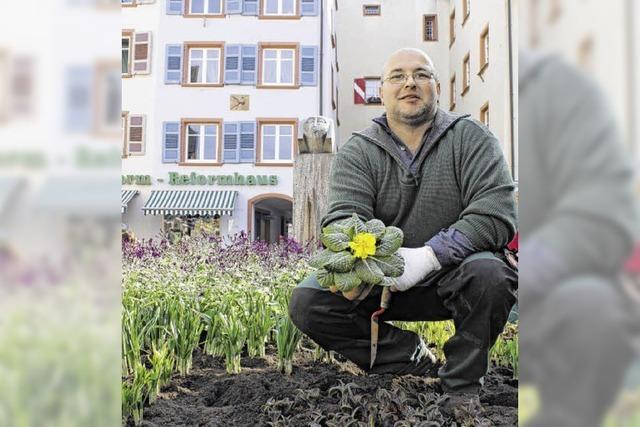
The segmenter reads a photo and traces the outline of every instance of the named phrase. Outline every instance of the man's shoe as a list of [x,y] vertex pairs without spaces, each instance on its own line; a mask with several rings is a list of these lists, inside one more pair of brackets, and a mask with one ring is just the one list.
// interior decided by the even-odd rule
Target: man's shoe
[[484,409],[480,402],[478,394],[474,393],[450,393],[440,408],[440,412],[446,417],[453,419],[462,426],[477,426],[490,425],[485,423],[486,419],[483,420]]

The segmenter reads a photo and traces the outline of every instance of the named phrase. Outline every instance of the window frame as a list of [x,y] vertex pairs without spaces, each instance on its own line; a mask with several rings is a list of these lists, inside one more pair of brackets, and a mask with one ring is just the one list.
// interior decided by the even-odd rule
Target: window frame
[[[381,5],[379,4],[363,4],[362,9],[362,14],[364,17],[377,16],[381,16]],[[377,13],[366,13],[366,9],[373,7],[377,8]]]
[[[130,78],[133,76],[132,69],[133,64],[134,34],[134,30],[130,29],[122,30],[121,36],[121,40],[128,39],[129,43],[128,49],[127,72],[125,73],[122,72],[122,58],[120,62],[121,66],[121,76],[124,78]],[[121,46],[121,56],[123,49]]]
[[220,13],[209,13],[208,8],[208,0],[203,0],[204,2],[205,12],[201,13],[195,13],[191,12],[191,6],[193,0],[184,0],[185,4],[184,5],[183,13],[183,17],[188,18],[225,18],[225,0],[220,0]]
[[[298,119],[294,118],[256,118],[256,159],[255,166],[267,166],[292,167],[295,161],[298,148],[297,137],[298,129]],[[265,160],[262,158],[263,150],[263,125],[274,125],[278,126],[278,130],[276,134],[276,147],[273,149],[279,158],[279,126],[289,125],[292,126],[292,156],[290,161],[278,159],[274,160]]]
[[[438,33],[438,18],[437,14],[424,14],[423,17],[423,41],[427,42],[431,42],[433,41],[437,42],[439,40]],[[430,21],[433,23],[433,30],[432,28],[433,37],[429,39],[427,36],[427,22]]]
[[455,25],[455,19],[456,11],[454,6],[449,16],[449,26],[450,24],[449,33],[449,39],[450,37],[449,45],[450,49],[452,47],[454,43],[456,38]]
[[[179,155],[178,166],[220,166],[223,164],[221,160],[222,150],[221,152],[222,142],[222,134],[223,118],[182,118],[180,122],[179,149]],[[209,125],[217,125],[216,138],[216,159],[213,161],[203,159],[187,160],[188,138],[187,134],[189,125],[198,125],[202,126]],[[204,154],[204,142],[201,149],[203,156]],[[204,138],[203,134],[200,138]]]
[[[183,57],[182,61],[183,65],[182,74],[182,80],[181,85],[188,87],[220,87],[224,86],[224,63],[225,59],[224,52],[224,42],[185,42],[183,46]],[[209,83],[205,82],[199,83],[193,83],[189,81],[190,77],[190,65],[191,61],[190,54],[190,49],[212,49],[212,48],[220,50],[219,62],[218,83]],[[206,79],[206,60],[203,53],[203,80]]]
[[479,121],[485,125],[488,129],[490,126],[490,106],[489,101],[487,101],[481,106],[480,110]]
[[[111,61],[98,61],[95,66],[95,79],[93,85],[93,92],[95,95],[93,106],[92,128],[95,135],[109,137],[120,134],[120,124],[114,124],[110,127],[106,119],[108,111],[109,88],[106,84],[109,73],[117,70],[117,66],[115,62]],[[122,97],[120,95],[120,102],[116,104],[118,110],[121,110]],[[120,88],[114,93],[121,93]]]
[[456,75],[454,72],[452,76],[450,79],[450,98],[449,109],[450,111],[454,111],[456,104]]
[[470,56],[470,52],[466,52],[468,53],[463,57],[462,77],[463,77],[462,85],[462,89],[461,96],[463,96],[469,91],[471,83],[471,77]]
[[482,74],[486,69],[489,65],[489,24],[487,23],[483,28],[480,34],[479,43],[479,56],[480,68],[478,74]]
[[[272,14],[266,14],[266,0],[259,0],[259,8],[258,19],[301,19],[301,4],[300,0],[294,0],[294,10],[293,14],[280,14],[282,13]],[[278,0],[278,8],[279,12],[282,10],[282,0]]]
[[[381,80],[381,76],[364,76],[366,77],[362,77],[365,81],[365,104],[363,105],[375,105],[377,106],[382,105],[382,101],[380,97]],[[377,102],[370,102],[368,101],[367,92],[367,81],[377,81],[378,83],[378,91],[377,98],[381,101]]]
[[470,16],[470,4],[471,0],[462,0],[463,16],[462,26],[466,25],[465,24],[468,20]]
[[[300,86],[300,69],[299,65],[300,57],[300,47],[299,43],[258,43],[257,55],[258,55],[257,81],[256,88],[277,89],[298,89]],[[264,64],[264,58],[265,50],[294,50],[293,65],[293,82],[284,84],[280,83],[265,83],[263,74],[265,69]]]
[[127,158],[128,156],[127,148],[128,132],[128,120],[129,112],[125,110],[121,110],[121,125],[123,125],[122,134],[122,149],[121,158]]

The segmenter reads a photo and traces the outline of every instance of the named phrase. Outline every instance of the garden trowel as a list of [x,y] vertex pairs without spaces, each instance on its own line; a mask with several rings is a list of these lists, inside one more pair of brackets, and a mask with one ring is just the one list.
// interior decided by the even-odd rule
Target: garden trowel
[[390,301],[391,297],[391,292],[389,286],[384,286],[381,298],[380,308],[372,314],[371,319],[371,342],[370,365],[370,370],[373,366],[376,358],[378,342],[379,322],[378,317],[382,315],[389,306]]

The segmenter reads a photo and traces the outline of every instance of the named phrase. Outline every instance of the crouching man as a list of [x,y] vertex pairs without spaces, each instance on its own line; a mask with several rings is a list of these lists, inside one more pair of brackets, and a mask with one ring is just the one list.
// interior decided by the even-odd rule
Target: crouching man
[[[439,376],[443,391],[450,395],[445,411],[473,400],[479,406],[478,393],[488,369],[489,351],[506,324],[510,311],[516,300],[517,274],[497,253],[514,237],[516,226],[515,187],[498,141],[486,127],[467,116],[456,115],[438,108],[438,79],[433,63],[425,53],[416,49],[399,49],[384,64],[380,94],[386,113],[375,119],[369,127],[354,134],[334,158],[331,171],[328,214],[322,220],[322,227],[356,213],[364,221],[376,218],[404,230],[404,245],[399,251],[405,262],[404,274],[396,279],[390,307],[381,317],[377,357],[370,370],[370,317],[380,303],[381,287],[359,288],[347,294],[335,294],[320,287],[313,275],[306,278],[293,292],[288,312],[296,326],[325,349],[338,352],[367,372]],[[387,320],[414,321],[436,321],[454,319],[456,332],[444,347],[446,363],[437,370],[433,357],[419,336],[383,322]]]

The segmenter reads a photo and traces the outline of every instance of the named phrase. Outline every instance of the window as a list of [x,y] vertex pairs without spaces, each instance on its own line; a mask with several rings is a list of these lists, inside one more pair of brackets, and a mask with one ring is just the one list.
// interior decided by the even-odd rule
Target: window
[[487,102],[481,107],[480,114],[480,120],[485,126],[489,127],[489,103]]
[[131,61],[132,43],[133,33],[130,31],[122,31],[122,44],[121,53],[122,57],[121,62],[122,62],[121,71],[122,76],[129,77],[131,76]]
[[450,47],[452,46],[455,40],[455,8],[454,8],[451,13],[449,19],[450,28],[449,29],[450,43]]
[[559,19],[562,14],[562,7],[559,0],[550,0],[549,13],[549,23],[551,24],[555,23]]
[[456,95],[456,76],[455,74],[451,77],[450,84],[450,111],[453,111],[455,107]]
[[97,133],[106,134],[116,134],[120,131],[121,103],[121,76],[118,72],[118,64],[111,62],[101,62],[96,65],[96,77],[94,89],[96,93],[98,102],[95,105],[95,112],[94,129]]
[[275,165],[273,164],[289,165],[293,164],[294,146],[296,139],[297,121],[288,119],[269,119],[267,120],[259,120],[258,159],[258,165],[262,164]]
[[464,25],[468,19],[470,15],[470,1],[472,0],[462,0],[463,10],[463,20],[462,25]]
[[187,14],[184,16],[195,16],[199,17],[206,16],[222,16],[222,0],[187,0]]
[[124,7],[129,7],[137,5],[135,0],[121,0],[121,5]]
[[377,16],[381,15],[381,6],[379,5],[363,5],[363,16]]
[[127,145],[128,131],[127,127],[128,123],[128,112],[126,111],[122,111],[121,114],[121,128],[123,137],[122,142],[122,154],[121,152],[122,158],[128,157],[127,156]]
[[188,164],[192,163],[205,164],[215,164],[219,163],[219,153],[220,127],[221,119],[203,120],[183,119],[182,122],[183,135],[181,155],[182,163]]
[[143,155],[144,151],[145,115],[131,115],[127,112],[123,112],[121,116],[121,123],[124,127],[123,136],[123,158],[132,155]]
[[331,67],[331,97],[332,107],[334,111],[336,108],[335,93],[336,85],[335,87],[334,76],[334,69],[332,64]]
[[480,72],[482,73],[487,66],[489,62],[489,28],[487,23],[480,36]]
[[186,85],[215,86],[222,86],[221,76],[222,72],[222,45],[219,44],[213,45],[186,44],[187,54],[187,65]]
[[379,92],[381,86],[381,82],[380,77],[366,77],[365,80],[365,98],[366,104],[381,104],[381,100]]
[[298,0],[261,0],[262,4],[261,12],[262,10],[261,16],[265,17],[276,16],[287,16],[298,17],[297,7],[298,8],[297,4]]
[[[34,82],[33,78],[34,70],[34,63],[32,58],[27,56],[18,56],[14,59],[10,85],[11,91],[11,110],[14,115],[19,116],[27,116],[34,112],[34,107],[33,103],[34,97]],[[116,66],[116,75],[119,92],[120,88],[120,77],[117,73],[117,64]]]
[[260,69],[259,86],[284,87],[293,87],[297,85],[297,70],[298,46],[278,46],[266,44],[261,44],[259,48],[260,50]]
[[423,30],[423,41],[438,41],[437,24],[437,15],[424,15]]
[[121,75],[124,77],[130,77],[134,74],[150,74],[151,32],[135,32],[132,30],[122,30],[121,60],[122,64],[121,69]]
[[470,87],[470,81],[471,77],[470,72],[470,53],[467,53],[464,58],[463,61],[463,88],[461,94],[461,95],[465,95],[468,91]]

